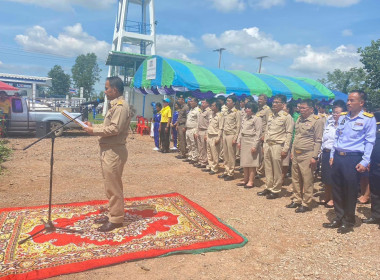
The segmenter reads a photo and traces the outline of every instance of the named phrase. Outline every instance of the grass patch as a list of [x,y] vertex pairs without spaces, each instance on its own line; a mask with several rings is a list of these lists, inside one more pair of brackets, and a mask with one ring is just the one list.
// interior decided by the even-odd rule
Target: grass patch
[[5,145],[9,142],[5,140],[0,140],[0,174],[3,172],[1,164],[4,162],[11,156],[12,150],[8,147]]

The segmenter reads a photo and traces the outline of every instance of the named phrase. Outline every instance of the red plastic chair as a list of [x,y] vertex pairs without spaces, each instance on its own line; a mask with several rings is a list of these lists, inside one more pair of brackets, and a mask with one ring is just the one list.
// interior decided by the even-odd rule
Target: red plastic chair
[[140,127],[140,134],[143,135],[145,131],[147,135],[148,134],[150,133],[150,128],[148,119],[144,118],[140,118],[142,119],[142,125]]
[[141,127],[143,124],[143,119],[145,119],[141,116],[136,116],[137,123],[136,127],[136,131],[137,133],[141,133]]

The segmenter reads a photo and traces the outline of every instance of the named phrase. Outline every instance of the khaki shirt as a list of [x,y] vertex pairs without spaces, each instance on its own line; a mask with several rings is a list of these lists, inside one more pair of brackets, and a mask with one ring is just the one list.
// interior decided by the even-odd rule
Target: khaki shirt
[[252,147],[257,148],[259,147],[260,140],[262,133],[262,119],[258,117],[253,115],[248,117],[247,115],[246,115],[243,121],[237,142],[240,143],[241,139],[241,137],[245,137],[247,136],[252,138],[253,142],[253,143]]
[[212,116],[212,112],[211,108],[207,107],[206,109],[200,112],[198,119],[198,130],[207,130],[207,129],[209,125],[210,120]]
[[230,109],[232,110],[228,110],[224,112],[223,117],[224,120],[223,129],[224,134],[229,135],[234,135],[234,137],[235,142],[237,140],[241,125],[241,115],[240,111],[235,108]]
[[223,114],[220,112],[219,112],[215,114],[213,113],[211,117],[207,132],[209,136],[210,135],[215,136],[217,135],[219,140],[221,138],[223,130]]
[[260,117],[262,120],[262,124],[263,134],[264,136],[266,131],[267,125],[267,123],[269,116],[272,112],[269,106],[267,105],[265,105],[261,108],[259,108],[257,113],[256,116]]
[[269,115],[266,132],[264,142],[267,142],[269,144],[279,144],[283,145],[282,152],[288,152],[290,147],[294,126],[294,122],[292,117],[287,113],[282,110],[277,113],[272,113]]
[[241,108],[240,110],[241,116],[241,121],[243,124],[244,119],[246,115],[245,108]]
[[178,111],[178,117],[177,124],[180,125],[184,125],[186,124],[187,114],[189,110],[189,107],[185,104],[183,104],[181,108]]
[[186,126],[186,128],[192,129],[193,128],[197,128],[198,124],[198,118],[201,111],[199,107],[196,107],[192,109],[191,108],[187,115]]
[[221,108],[221,112],[224,114],[227,110],[228,112],[228,108],[224,103]]
[[93,132],[95,136],[100,136],[98,141],[100,145],[125,145],[129,129],[130,120],[131,120],[130,112],[128,103],[124,100],[123,95],[110,101],[109,109],[106,114],[103,124],[94,126]]
[[[311,114],[308,118],[304,119],[300,116],[297,121],[295,125],[295,136],[292,149],[292,154],[298,154],[304,151],[313,151],[312,157],[317,157],[321,147],[323,131],[323,126],[324,124],[319,116]],[[301,152],[297,152],[298,149]]]

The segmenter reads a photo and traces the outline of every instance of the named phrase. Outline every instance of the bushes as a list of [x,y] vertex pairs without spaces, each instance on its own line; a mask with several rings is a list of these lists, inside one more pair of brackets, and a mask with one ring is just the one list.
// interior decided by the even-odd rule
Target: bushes
[[7,160],[10,157],[12,150],[5,145],[6,143],[6,141],[2,140],[0,140],[0,174],[2,173],[2,169],[1,164]]

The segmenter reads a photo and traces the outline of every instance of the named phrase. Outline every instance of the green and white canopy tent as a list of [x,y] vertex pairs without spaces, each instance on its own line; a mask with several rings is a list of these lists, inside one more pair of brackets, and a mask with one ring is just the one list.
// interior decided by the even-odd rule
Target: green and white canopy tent
[[252,73],[237,70],[231,71],[195,65],[191,63],[175,59],[164,58],[160,56],[155,55],[145,59],[137,70],[131,83],[131,87],[144,94],[158,94],[173,95],[179,92],[191,92],[192,95],[199,97],[210,98],[218,94],[234,94],[238,96],[247,95],[255,95],[264,94],[270,97],[280,94],[284,95],[289,99],[315,99],[328,101],[335,98],[334,93],[322,84],[309,78],[291,77],[284,76]]

